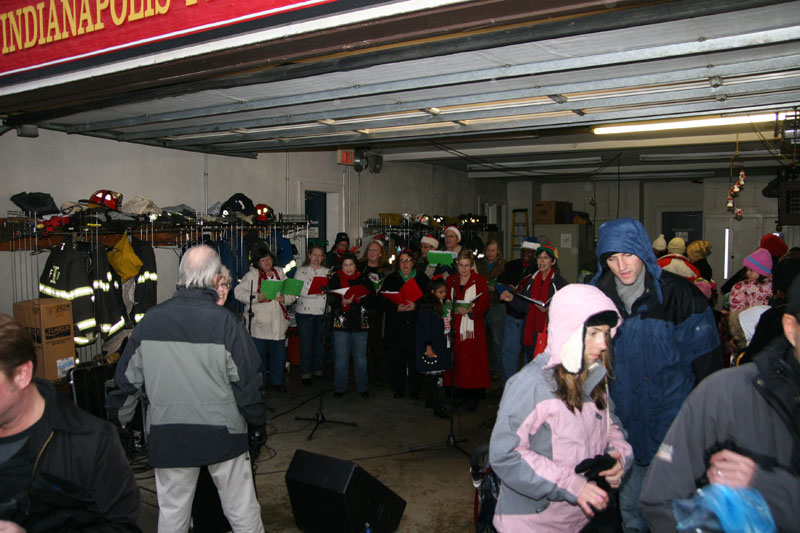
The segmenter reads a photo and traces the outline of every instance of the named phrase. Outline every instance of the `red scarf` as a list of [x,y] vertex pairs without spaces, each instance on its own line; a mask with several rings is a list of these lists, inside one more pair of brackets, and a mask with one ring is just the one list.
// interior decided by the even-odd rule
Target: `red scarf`
[[[547,320],[547,313],[541,311],[533,304],[529,304],[529,309],[526,317],[523,341],[523,345],[532,347],[535,339],[535,333],[540,333],[545,331]],[[555,270],[552,268],[546,277],[539,275],[534,275],[532,282],[530,293],[530,297],[546,302],[548,298],[552,278]]]
[[[351,287],[351,282],[355,281],[360,277],[360,273],[356,270],[353,275],[349,276],[345,274],[343,270],[339,270],[338,275],[340,283],[340,288],[347,288]],[[350,304],[346,305],[342,305],[342,309],[346,312],[350,310]],[[344,296],[341,297],[344,299]]]
[[[258,271],[259,275],[258,288],[258,293],[261,294],[261,286],[263,281],[269,279],[274,279],[279,280],[280,278],[277,272],[273,266],[270,272],[268,273],[259,268]],[[289,319],[288,312],[286,308],[283,304],[279,303],[285,319],[287,320]]]

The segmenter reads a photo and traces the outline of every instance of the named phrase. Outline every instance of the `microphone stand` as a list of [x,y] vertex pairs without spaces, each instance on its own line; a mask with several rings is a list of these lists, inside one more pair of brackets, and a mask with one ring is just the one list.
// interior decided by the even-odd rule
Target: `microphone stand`
[[[454,432],[455,393],[456,389],[455,382],[455,362],[455,335],[456,283],[458,283],[458,279],[454,277],[453,287],[451,293],[451,301],[453,304],[450,311],[450,318],[451,328],[450,335],[453,341],[453,352],[451,356],[450,367],[451,383],[450,387],[449,432],[443,443],[432,444],[414,447],[410,448],[409,452],[414,452],[442,448],[453,448],[468,456],[472,455],[458,444],[468,439],[456,439]],[[452,276],[459,276],[457,270]]]
[[[254,315],[253,308],[253,301],[255,297],[253,289],[253,282],[251,279],[250,284],[249,304],[247,313],[248,319],[248,333],[250,333],[252,338],[252,323]],[[266,384],[263,385],[266,387]]]
[[[358,425],[354,422],[340,421],[327,419],[323,413],[324,396],[326,391],[324,383],[325,379],[325,369],[328,352],[328,329],[327,324],[328,316],[329,315],[327,301],[323,313],[323,352],[322,377],[323,389],[319,396],[319,405],[314,417],[305,417],[295,416],[295,421],[311,421],[315,422],[314,427],[306,439],[310,441],[321,424],[326,423],[344,425],[354,427]],[[326,287],[321,290],[326,294],[326,301],[328,289]]]

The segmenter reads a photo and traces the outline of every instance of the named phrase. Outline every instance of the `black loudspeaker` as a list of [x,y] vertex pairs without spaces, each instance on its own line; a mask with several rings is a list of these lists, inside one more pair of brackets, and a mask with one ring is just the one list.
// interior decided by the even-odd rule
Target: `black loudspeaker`
[[391,490],[354,463],[301,450],[297,450],[290,464],[285,478],[296,525],[303,532],[342,532],[361,533],[367,530],[367,523],[371,533],[390,533],[396,531],[407,503]]
[[374,154],[370,154],[368,157],[368,168],[371,173],[380,173],[382,168],[383,158],[381,155]]

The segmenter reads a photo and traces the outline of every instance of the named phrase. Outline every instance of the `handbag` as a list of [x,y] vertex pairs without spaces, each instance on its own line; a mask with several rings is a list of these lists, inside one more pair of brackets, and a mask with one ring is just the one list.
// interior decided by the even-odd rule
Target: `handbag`
[[107,254],[108,260],[110,264],[121,278],[123,283],[138,274],[143,264],[141,260],[134,251],[130,242],[126,231],[121,238]]

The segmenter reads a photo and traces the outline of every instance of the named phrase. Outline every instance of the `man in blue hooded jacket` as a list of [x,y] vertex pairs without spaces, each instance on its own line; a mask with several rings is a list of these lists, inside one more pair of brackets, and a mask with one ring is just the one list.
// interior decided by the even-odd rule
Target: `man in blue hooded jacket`
[[600,227],[597,247],[598,271],[591,282],[613,300],[624,320],[614,341],[614,378],[611,382],[610,392],[618,415],[627,431],[634,450],[635,463],[620,490],[620,507],[625,531],[648,531],[647,524],[637,508],[643,478],[647,468],[683,402],[695,385],[707,375],[721,367],[722,359],[719,339],[713,314],[704,296],[690,281],[660,269],[657,263],[647,231],[639,221],[629,218],[606,222]]

